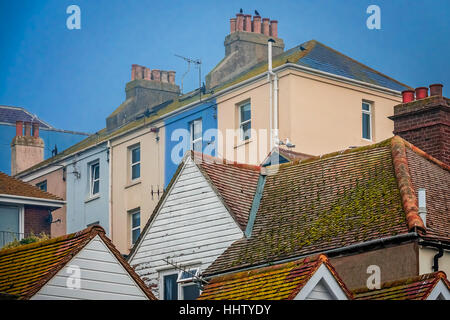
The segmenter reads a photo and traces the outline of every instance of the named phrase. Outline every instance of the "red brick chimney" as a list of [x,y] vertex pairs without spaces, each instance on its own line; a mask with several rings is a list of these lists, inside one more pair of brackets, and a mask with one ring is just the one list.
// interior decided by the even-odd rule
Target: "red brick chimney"
[[430,97],[427,96],[427,88],[421,87],[416,89],[416,100],[412,95],[412,102],[410,94],[404,95],[404,103],[394,106],[394,115],[388,118],[394,121],[394,134],[400,136],[406,140],[434,157],[447,164],[450,165],[450,99],[442,96],[442,85],[438,84],[430,85]]
[[[16,121],[16,134],[11,143],[11,175],[13,176],[20,172],[25,170],[44,160],[44,141],[39,136],[39,123],[35,122],[36,123]],[[33,127],[33,132],[30,131]]]

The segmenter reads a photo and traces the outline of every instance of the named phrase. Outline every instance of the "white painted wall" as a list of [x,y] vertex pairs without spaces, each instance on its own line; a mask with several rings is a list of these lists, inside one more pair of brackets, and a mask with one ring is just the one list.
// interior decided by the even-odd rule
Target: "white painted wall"
[[[126,300],[149,299],[103,242],[99,236],[96,236],[62,269],[37,293],[31,298],[34,300],[76,299],[99,300]],[[67,269],[71,266],[79,266],[81,273],[80,289],[72,289],[67,286],[68,279],[73,273]]]
[[168,258],[179,265],[200,267],[201,271],[205,269],[236,240],[242,238],[243,233],[229,213],[206,179],[189,157],[177,178],[143,238],[129,261],[136,271],[147,284],[152,287],[152,292],[159,298],[160,291],[159,274],[174,268],[162,259]]
[[[433,248],[428,247],[420,246],[419,251],[419,273],[420,275],[434,272],[432,267],[434,262],[433,261],[434,257],[438,252],[438,250]],[[439,267],[439,271],[444,271],[449,277],[450,273],[450,251],[444,249],[444,254],[438,261]]]

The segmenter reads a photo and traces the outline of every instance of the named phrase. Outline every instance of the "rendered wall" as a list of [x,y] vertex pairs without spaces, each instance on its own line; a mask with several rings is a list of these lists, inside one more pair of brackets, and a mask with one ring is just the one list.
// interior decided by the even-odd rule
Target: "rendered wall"
[[[107,144],[105,142],[78,155],[71,158],[70,164],[67,165],[67,199],[67,233],[73,233],[84,229],[91,224],[98,223],[104,228],[107,236],[109,236],[109,168]],[[100,164],[99,177],[100,175],[99,192],[96,196],[90,196],[90,165],[97,162]]]
[[[393,106],[400,102],[401,98],[361,87],[323,78],[292,70],[285,70],[279,74],[279,137],[281,141],[287,138],[295,145],[294,151],[315,155],[325,154],[353,146],[363,146],[384,140],[392,136],[393,126],[393,121],[386,117],[393,115]],[[252,106],[252,129],[269,129],[270,118],[269,105],[269,85],[266,78],[246,87],[229,93],[217,99],[218,109],[218,130],[224,133],[227,128],[238,128],[239,121],[237,107],[240,103],[250,99]],[[269,132],[263,137],[253,138],[246,142],[235,142],[227,145],[226,141],[219,141],[219,153],[228,159],[238,160],[238,153],[248,154],[245,161],[254,164],[260,163],[264,159],[259,156],[258,160],[248,158],[249,154],[257,152],[261,154],[269,151]],[[373,101],[373,140],[369,141],[362,138],[362,114],[361,109],[363,100]],[[227,155],[234,155],[234,159]]]
[[[112,192],[111,205],[112,211],[111,232],[110,237],[117,248],[122,254],[128,254],[131,248],[130,221],[129,211],[139,208],[141,213],[140,220],[142,229],[159,200],[162,195],[164,184],[164,147],[165,139],[164,126],[160,129],[159,133],[151,133],[148,125],[121,138],[116,139],[111,142],[112,150],[110,156],[112,168]],[[130,155],[129,148],[140,143],[141,153],[141,161],[140,178],[134,182],[131,182],[130,168]],[[151,193],[152,187],[154,192],[153,197]],[[160,192],[159,197],[157,193],[158,188]]]

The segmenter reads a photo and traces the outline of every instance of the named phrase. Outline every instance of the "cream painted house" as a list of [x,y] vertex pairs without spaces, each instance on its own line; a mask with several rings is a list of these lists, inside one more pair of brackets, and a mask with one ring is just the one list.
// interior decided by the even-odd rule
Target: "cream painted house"
[[[376,143],[393,136],[394,123],[388,117],[393,115],[393,107],[402,101],[400,91],[407,87],[351,59],[316,41],[310,41],[300,46],[285,52],[273,58],[273,73],[277,75],[277,80],[269,80],[267,72],[267,63],[261,63],[252,68],[259,74],[247,80],[245,75],[239,80],[241,84],[217,97],[218,115],[218,129],[223,139],[219,139],[218,154],[227,159],[255,164],[261,163],[265,156],[276,144],[274,135],[271,143],[270,128],[278,129],[278,138],[284,147],[287,141],[296,146],[290,150],[313,155],[319,155],[339,150]],[[315,51],[326,52],[321,58],[323,64],[336,64],[335,68],[329,68],[333,73],[320,70],[321,65],[316,62],[317,70],[301,62],[305,60],[312,65],[311,60],[318,55]],[[244,136],[243,122],[246,129],[251,128],[250,137]],[[277,98],[275,97],[274,82],[278,82]],[[362,81],[361,73],[365,75],[366,81]],[[369,77],[377,78],[378,83]],[[227,131],[234,128],[235,133]],[[243,107],[247,110],[243,116]]]

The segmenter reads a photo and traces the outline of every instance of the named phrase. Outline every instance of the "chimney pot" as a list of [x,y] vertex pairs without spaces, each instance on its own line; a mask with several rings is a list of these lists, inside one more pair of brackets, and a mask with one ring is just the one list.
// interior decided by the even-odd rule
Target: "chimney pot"
[[237,17],[236,20],[236,31],[243,31],[244,29],[244,15],[242,14],[237,14],[236,17]]
[[261,17],[259,16],[254,16],[253,23],[253,32],[256,33],[261,33]]
[[25,132],[25,136],[31,136],[31,122],[24,122]]
[[263,31],[262,29],[262,31],[264,35],[268,36],[270,35],[269,24],[269,18],[263,18],[262,21],[263,21],[262,26]]
[[441,96],[442,98],[442,93],[443,85],[441,84],[432,84],[429,86],[430,90],[430,96]]
[[230,34],[235,32],[236,30],[236,18],[231,18],[230,21]]
[[270,35],[273,37],[278,38],[278,34],[277,27],[278,21],[276,20],[272,20],[270,23]]
[[23,136],[23,121],[16,121],[16,136]]
[[151,71],[152,75],[152,80],[159,81],[161,81],[161,75],[160,70],[156,69],[154,69]]
[[406,91],[402,91],[402,97],[403,103],[408,103],[414,101],[414,91],[412,90],[404,90]]
[[38,138],[39,136],[39,124],[38,122],[34,122],[32,125],[33,132],[32,133],[33,137]]
[[169,81],[168,76],[168,72],[166,71],[161,71],[161,82],[166,83],[170,82]]
[[245,17],[244,21],[245,19],[244,27],[244,31],[248,32],[252,32],[251,19],[251,15],[247,14],[243,16]]
[[147,80],[151,80],[151,70],[149,68],[145,67],[144,68],[144,79]]
[[428,88],[426,87],[419,87],[415,89],[416,99],[417,100],[422,99],[428,97]]
[[169,83],[174,84],[175,84],[175,76],[176,72],[174,71],[168,71],[168,77]]

